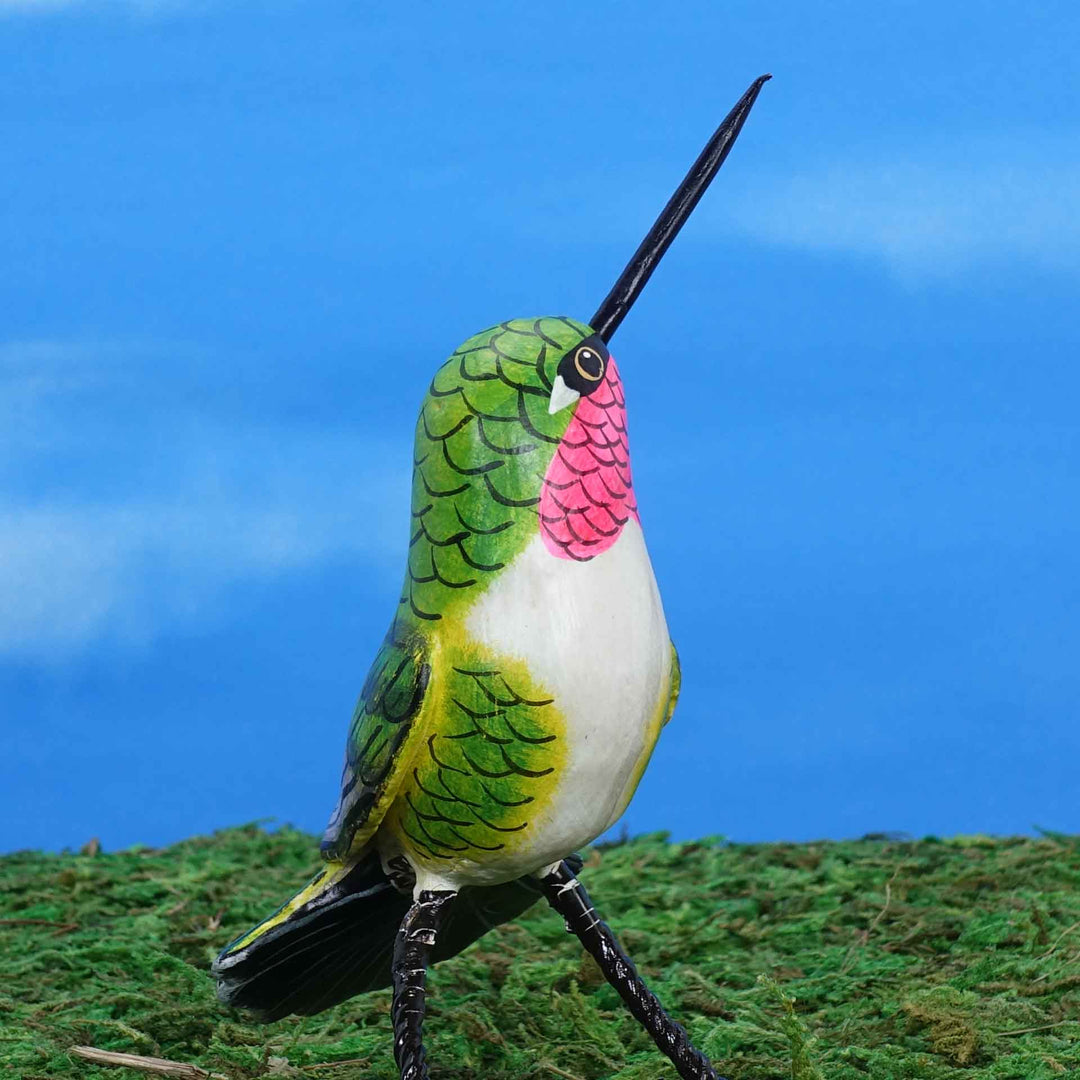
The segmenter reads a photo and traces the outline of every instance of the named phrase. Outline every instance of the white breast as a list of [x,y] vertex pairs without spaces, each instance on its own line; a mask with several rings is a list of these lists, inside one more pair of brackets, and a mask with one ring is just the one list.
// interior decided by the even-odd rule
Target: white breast
[[467,633],[497,654],[520,658],[566,718],[569,743],[568,765],[547,817],[536,822],[529,854],[534,868],[549,864],[599,835],[622,814],[656,734],[657,712],[670,691],[671,648],[662,605],[640,527],[630,519],[613,547],[586,563],[553,557],[538,537],[499,575],[467,617]]

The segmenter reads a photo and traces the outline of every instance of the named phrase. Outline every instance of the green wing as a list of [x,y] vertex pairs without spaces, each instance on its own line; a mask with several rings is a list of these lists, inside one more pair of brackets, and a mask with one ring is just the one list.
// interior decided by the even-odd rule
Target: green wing
[[340,799],[325,832],[321,849],[327,859],[344,859],[350,850],[360,847],[377,828],[400,785],[407,756],[402,751],[422,714],[430,675],[427,640],[421,635],[395,620],[377,655],[360,694],[348,733]]
[[492,853],[507,850],[528,842],[537,820],[544,821],[567,760],[565,719],[554,702],[530,677],[524,663],[504,657],[494,664],[477,649],[458,654],[448,672],[440,671],[438,716],[412,760],[389,819],[428,860],[451,861],[457,858],[485,861]]

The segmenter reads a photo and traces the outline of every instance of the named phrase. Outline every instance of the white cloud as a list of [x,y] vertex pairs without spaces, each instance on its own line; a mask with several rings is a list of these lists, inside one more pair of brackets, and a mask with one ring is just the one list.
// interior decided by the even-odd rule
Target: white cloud
[[[679,244],[710,243],[738,236],[759,243],[820,252],[834,252],[878,260],[903,279],[942,278],[1016,261],[1071,274],[1080,272],[1080,135],[1013,131],[992,140],[960,136],[950,144],[922,142],[915,153],[899,135],[885,148],[874,146],[844,160],[832,133],[828,148],[835,156],[807,164],[775,155],[763,162],[739,151],[699,207]],[[507,228],[528,239],[550,241],[553,236],[579,235],[613,244],[624,243],[650,223],[678,178],[670,161],[652,161],[621,172],[598,201],[594,179],[570,174],[558,184],[527,186],[485,203],[485,213],[498,206]]]
[[[810,250],[841,252],[878,258],[904,278],[940,277],[970,271],[988,263],[1011,261],[1071,272],[1080,271],[1080,160],[1078,139],[1049,144],[1017,137],[992,145],[957,146],[924,162],[880,159],[817,167],[761,189],[746,186],[735,200],[722,201],[725,231],[739,233],[760,241]],[[1016,153],[1013,161],[1003,160],[1003,151]]]
[[[357,573],[397,574],[407,520],[407,459],[395,468],[385,446],[355,432],[207,421],[180,404],[148,422],[135,407],[108,410],[121,382],[114,367],[125,347],[36,342],[0,348],[0,653],[33,657],[61,655],[103,639],[137,645],[176,627],[215,618],[230,587],[340,557],[354,561]],[[153,381],[161,350],[136,378]]]

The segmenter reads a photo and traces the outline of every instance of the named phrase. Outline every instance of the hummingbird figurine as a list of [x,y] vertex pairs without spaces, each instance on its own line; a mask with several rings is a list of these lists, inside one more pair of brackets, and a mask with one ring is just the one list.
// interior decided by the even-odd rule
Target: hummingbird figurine
[[416,425],[409,552],[399,605],[362,690],[348,731],[340,798],[322,840],[323,867],[306,887],[268,918],[227,946],[213,964],[220,999],[269,1019],[321,1011],[358,993],[393,985],[394,1055],[403,1080],[428,1077],[422,1040],[426,971],[545,896],[685,1080],[717,1080],[716,1071],[649,991],[576,878],[582,862],[573,852],[607,830],[624,812],[676,702],[681,675],[643,537],[632,478],[623,382],[609,347],[611,338],[725,159],[768,75],[753,83],[718,128],[590,322],[560,316],[508,320],[470,337],[435,371]]

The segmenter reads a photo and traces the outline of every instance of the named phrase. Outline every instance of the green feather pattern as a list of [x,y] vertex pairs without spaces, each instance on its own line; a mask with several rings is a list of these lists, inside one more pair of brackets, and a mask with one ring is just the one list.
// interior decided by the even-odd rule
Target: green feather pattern
[[412,622],[435,622],[470,605],[494,575],[521,551],[537,531],[541,480],[569,421],[569,409],[550,416],[548,402],[556,367],[563,354],[592,332],[586,325],[564,317],[510,320],[478,333],[462,344],[437,371],[422,406],[416,428],[409,557],[398,616]]

